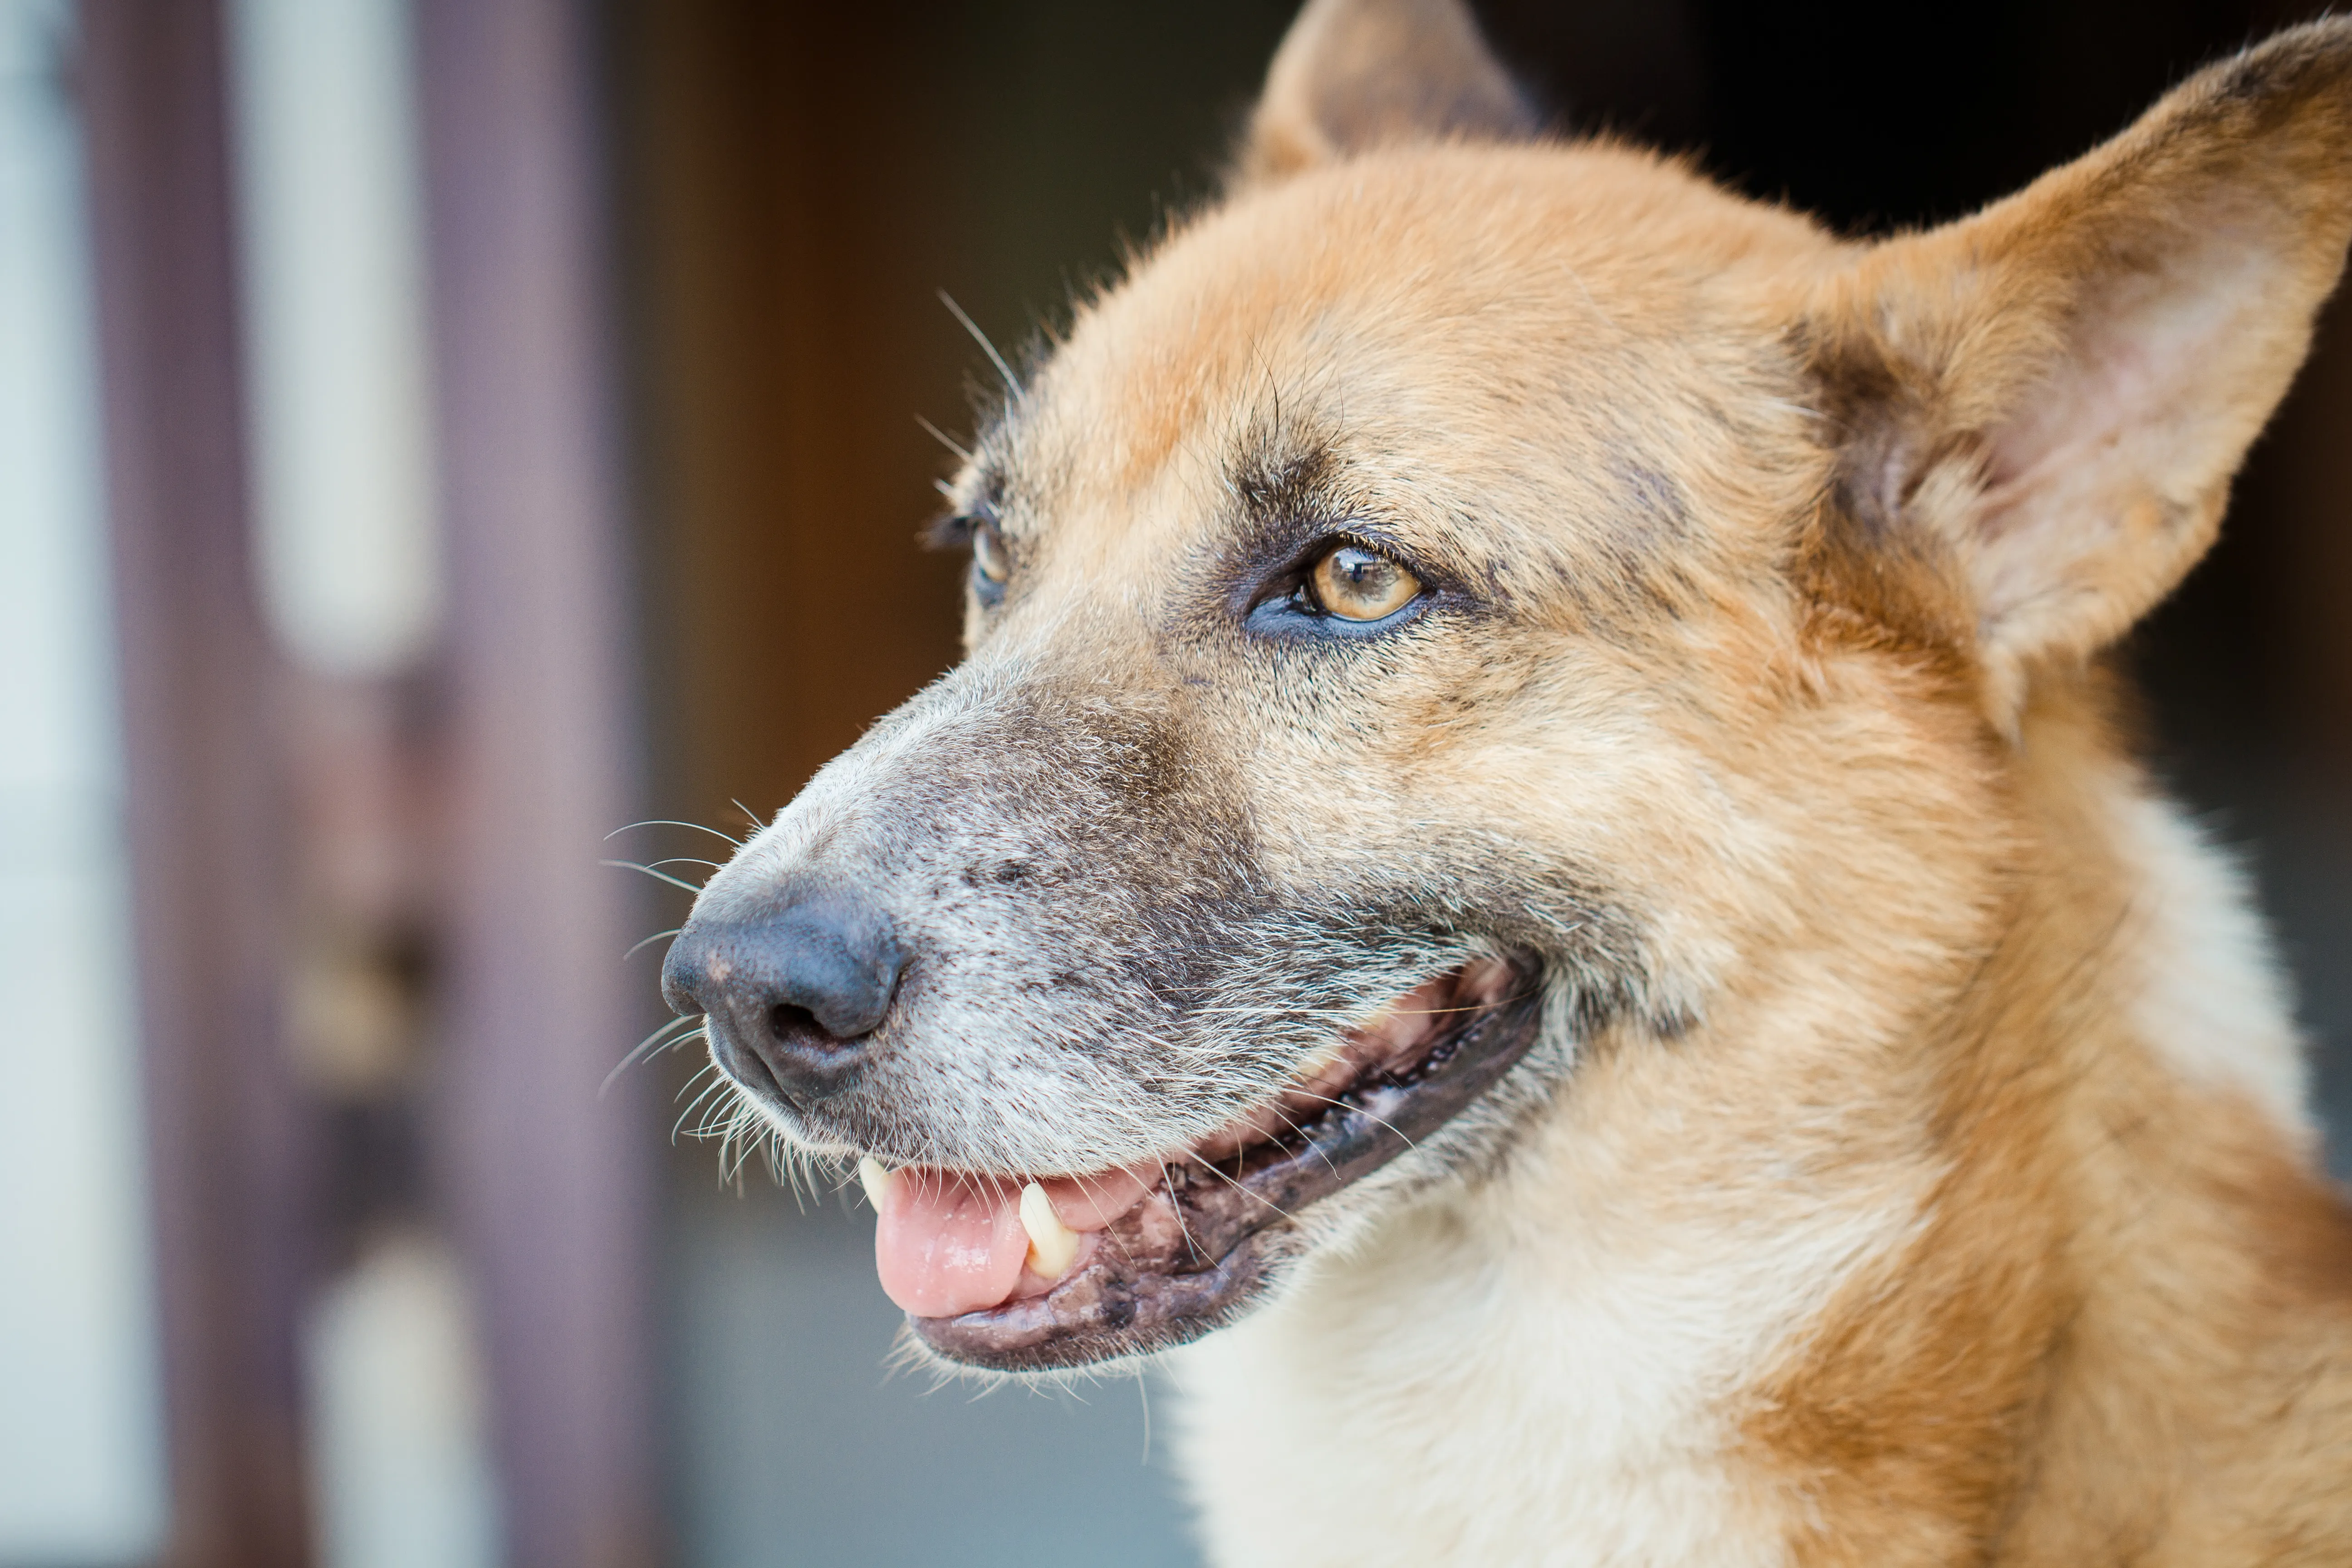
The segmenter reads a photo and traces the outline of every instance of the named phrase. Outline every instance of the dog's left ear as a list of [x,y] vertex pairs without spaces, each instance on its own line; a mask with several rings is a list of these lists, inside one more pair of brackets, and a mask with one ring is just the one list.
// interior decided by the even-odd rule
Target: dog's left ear
[[1236,184],[1278,178],[1384,144],[1453,137],[1486,140],[1524,140],[1539,129],[1537,112],[1488,48],[1463,0],[1308,0],[1278,48],[1237,161]]
[[1969,220],[1875,245],[1815,291],[1800,342],[1841,447],[1837,486],[1821,549],[1821,588],[1911,637],[1953,647],[1979,667],[1989,717],[2011,731],[2035,671],[2095,653],[2169,592],[2213,541],[2233,475],[2305,355],[2315,313],[2336,281],[2352,226],[2352,19],[2301,26],[2190,79],[2121,136]]

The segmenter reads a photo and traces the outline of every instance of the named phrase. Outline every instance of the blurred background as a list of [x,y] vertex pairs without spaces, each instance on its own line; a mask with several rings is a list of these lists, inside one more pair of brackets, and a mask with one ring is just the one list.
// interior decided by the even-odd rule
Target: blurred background
[[[837,1198],[796,1199],[692,1138],[696,1062],[667,1058],[605,1079],[655,1023],[660,934],[677,924],[688,887],[729,846],[688,823],[740,835],[860,730],[953,660],[961,563],[915,548],[948,458],[918,418],[962,432],[982,355],[939,300],[942,289],[1009,349],[1205,193],[1291,8],[1286,0],[844,5],[750,0],[0,0],[0,1568],[435,1568],[1193,1562],[1152,1419],[1157,1383],[982,1397],[884,1370],[897,1319],[872,1279],[869,1221]],[[2303,12],[2221,0],[2062,0],[1889,14],[1883,5],[1493,0],[1477,7],[1500,48],[1560,118],[1689,150],[1715,174],[1859,232],[1959,215],[2114,131],[2188,68]],[[2253,868],[2297,969],[2330,1120],[2352,1127],[2352,310],[2336,309],[2293,400],[2249,468],[2222,546],[2135,642],[2160,766]]]

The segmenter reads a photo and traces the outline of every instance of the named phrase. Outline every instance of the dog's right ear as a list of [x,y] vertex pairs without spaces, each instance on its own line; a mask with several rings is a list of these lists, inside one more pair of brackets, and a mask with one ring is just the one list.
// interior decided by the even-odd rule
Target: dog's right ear
[[2213,541],[2234,473],[2305,355],[2316,310],[2336,284],[2352,233],[2352,19],[2301,26],[2189,79],[2120,136],[1969,219],[1878,243],[1820,282],[1798,334],[1840,462],[1818,559],[1820,592],[1907,639],[1955,652],[1979,671],[1987,718],[2010,734],[2037,675],[2078,665],[2111,642],[2172,589]]
[[1451,137],[1496,141],[1526,139],[1540,127],[1534,109],[1487,47],[1463,0],[1307,0],[1276,53],[1236,163],[1236,185],[1279,178],[1381,145]]

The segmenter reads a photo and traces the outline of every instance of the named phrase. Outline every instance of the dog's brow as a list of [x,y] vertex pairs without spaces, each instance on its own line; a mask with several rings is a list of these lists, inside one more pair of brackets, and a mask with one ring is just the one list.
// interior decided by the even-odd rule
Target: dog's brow
[[1340,466],[1334,444],[1326,433],[1267,421],[1254,425],[1237,436],[1225,465],[1227,487],[1235,502],[1244,553],[1257,556],[1280,555],[1343,522],[1351,510],[1338,483]]
[[1492,576],[1464,557],[1457,542],[1400,524],[1413,508],[1399,509],[1397,497],[1382,498],[1377,488],[1351,471],[1339,432],[1295,416],[1283,422],[1262,421],[1244,429],[1233,442],[1225,466],[1226,483],[1233,500],[1235,564],[1244,572],[1278,566],[1331,534],[1344,534],[1405,553],[1420,571],[1459,584]]
[[1309,510],[1328,499],[1326,494],[1338,462],[1331,442],[1321,435],[1295,430],[1268,430],[1262,427],[1246,433],[1238,440],[1229,464],[1230,481],[1235,494],[1253,510],[1268,513]]

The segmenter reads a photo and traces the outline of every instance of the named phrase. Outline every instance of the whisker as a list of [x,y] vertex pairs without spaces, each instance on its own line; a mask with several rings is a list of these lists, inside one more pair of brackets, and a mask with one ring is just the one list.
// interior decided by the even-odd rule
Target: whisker
[[923,416],[916,415],[916,423],[955,457],[968,464],[973,460],[971,452]]
[[1133,1367],[1133,1375],[1142,1407],[1143,1444],[1141,1463],[1148,1466],[1150,1458],[1152,1431],[1148,1387],[1144,1366],[1138,1364]]
[[1304,1132],[1303,1129],[1283,1113],[1278,1105],[1269,1107],[1276,1118],[1283,1122],[1294,1135],[1306,1142],[1308,1147],[1313,1148],[1337,1178],[1341,1174],[1326,1152]]
[[1013,400],[1017,403],[1024,396],[1024,389],[1004,358],[985,333],[945,289],[938,290],[938,297],[956,320],[981,347],[1003,381]]
[[[722,1094],[734,1088],[713,1062],[698,1073],[677,1092],[682,1099],[706,1074],[717,1074],[714,1081],[702,1089],[686,1106],[673,1125],[671,1138],[674,1144],[688,1120],[715,1094]],[[710,1121],[708,1116],[687,1135],[701,1140],[708,1135]]]
[[1172,1201],[1175,1196],[1175,1186],[1165,1159],[1154,1159],[1160,1170],[1162,1184],[1168,1187],[1171,1199],[1171,1206],[1176,1215],[1180,1232],[1184,1237],[1188,1249],[1196,1255],[1205,1257],[1205,1253],[1192,1236],[1184,1218],[1182,1203]]
[[[674,1018],[647,1036],[622,1058],[599,1087],[600,1099],[625,1070],[642,1059],[672,1048],[700,1033],[700,1015]],[[662,1037],[679,1029],[682,1026],[689,1026],[688,1031],[666,1041]]]
[[720,838],[740,848],[744,842],[719,830],[701,824],[677,819],[647,819],[627,825],[605,836],[605,840],[637,828],[656,826],[674,826],[709,834]]
[[698,894],[701,889],[698,886],[649,866],[631,861],[605,859],[598,863],[607,868],[630,869],[638,871],[686,891]]
[[674,937],[681,933],[684,927],[680,927],[653,933],[632,946],[623,956],[625,961],[645,947],[666,938]]
[[[1107,1227],[1098,1233],[1118,1247],[1130,1263],[1134,1262],[1133,1252]],[[1070,1179],[1077,1183],[1084,1189],[1088,1187],[1091,1178],[1086,1174],[1074,1174]],[[1093,1199],[1098,1218],[1101,1215],[1104,1207],[1098,1196]]]
[[1418,1146],[1416,1142],[1389,1122],[1359,1106],[1341,1100],[1299,1089],[1292,1089],[1285,1092],[1298,1094],[1302,1098],[1318,1100],[1363,1115],[1404,1141],[1408,1148],[1417,1150]]
[[1294,1217],[1282,1208],[1234,1178],[1225,1173],[1213,1163],[1197,1154],[1188,1152],[1186,1157],[1208,1170],[1231,1185],[1259,1202],[1285,1219],[1295,1221]]

